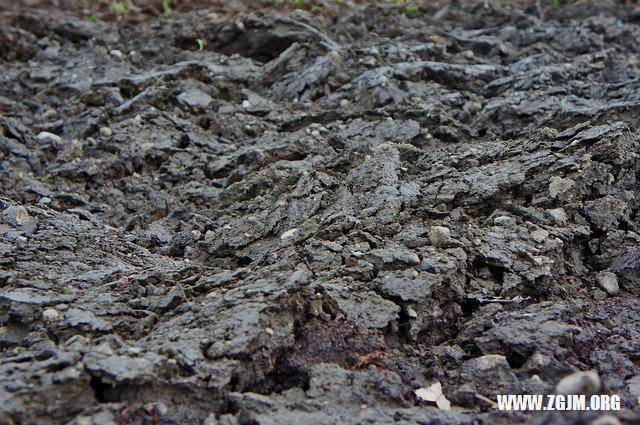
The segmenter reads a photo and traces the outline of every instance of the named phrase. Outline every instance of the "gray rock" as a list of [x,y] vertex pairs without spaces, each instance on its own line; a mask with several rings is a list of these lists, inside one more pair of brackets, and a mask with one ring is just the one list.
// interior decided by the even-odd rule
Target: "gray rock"
[[18,228],[24,228],[29,226],[33,223],[34,219],[29,215],[26,209],[22,206],[17,205],[13,205],[3,210],[1,214],[2,220],[13,227]]
[[476,388],[478,392],[488,397],[495,397],[496,394],[513,393],[518,392],[520,384],[518,379],[512,370],[504,356],[495,354],[483,356],[469,360],[461,366],[462,377],[463,381],[471,384]]
[[640,248],[631,248],[624,251],[614,259],[609,270],[618,276],[620,285],[626,290],[635,294],[640,294]]
[[37,136],[38,140],[42,141],[46,141],[56,143],[60,143],[63,139],[59,136],[50,132],[42,131]]
[[550,180],[549,185],[549,192],[552,197],[555,198],[571,189],[575,184],[575,183],[572,179],[568,179],[562,178],[556,176],[552,176]]
[[213,98],[207,94],[199,90],[195,89],[191,89],[181,93],[178,97],[178,101],[187,106],[194,108],[203,109],[201,110],[207,109],[213,100]]
[[557,223],[555,224],[563,225],[567,223],[568,217],[564,209],[560,208],[555,208],[557,209],[551,209],[547,211],[547,212],[552,219]]
[[432,226],[429,235],[430,240],[433,245],[438,246],[442,246],[450,242],[451,238],[451,232],[448,227],[440,226]]
[[596,281],[600,287],[604,290],[610,295],[616,295],[619,291],[618,279],[615,273],[604,271],[596,274]]
[[549,236],[549,232],[548,231],[543,229],[539,229],[531,232],[531,236],[537,243],[541,243],[545,241]]
[[506,216],[499,216],[494,218],[494,224],[499,226],[508,227],[514,226],[516,224],[516,220],[512,217]]

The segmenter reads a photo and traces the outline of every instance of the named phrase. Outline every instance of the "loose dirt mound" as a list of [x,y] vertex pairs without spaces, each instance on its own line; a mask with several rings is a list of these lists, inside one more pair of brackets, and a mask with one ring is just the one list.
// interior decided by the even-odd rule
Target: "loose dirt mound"
[[[489,401],[499,394],[551,394],[562,376],[591,369],[600,376],[591,391],[622,396],[621,420],[638,421],[640,388],[640,285],[638,212],[640,160],[640,14],[635,6],[604,2],[554,6],[532,2],[519,6],[480,2],[431,3],[416,9],[392,4],[338,5],[323,1],[317,14],[260,4],[251,12],[229,15],[222,6],[162,14],[161,3],[126,11],[68,3],[53,9],[43,3],[4,10],[0,28],[0,187],[0,322],[0,422],[11,424],[140,424],[515,423],[590,423],[600,412],[498,413]],[[438,381],[455,408],[443,411],[417,400],[414,391]]]

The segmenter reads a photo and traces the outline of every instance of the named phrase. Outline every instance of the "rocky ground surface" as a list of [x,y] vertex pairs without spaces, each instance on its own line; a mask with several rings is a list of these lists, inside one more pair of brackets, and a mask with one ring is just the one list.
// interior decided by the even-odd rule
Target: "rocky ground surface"
[[[316,14],[276,7],[204,8],[205,4],[164,14],[157,8],[85,12],[48,3],[14,5],[0,12],[0,383],[0,424],[375,424],[640,423],[640,236],[638,210],[640,167],[640,11],[637,6],[604,1],[555,6],[541,2],[502,3],[491,1],[430,3],[415,9],[384,3],[359,5],[322,2]],[[497,393],[552,394],[561,378],[580,371],[594,371],[581,380],[565,381],[561,389],[622,396],[620,412],[497,412],[493,403]],[[416,397],[415,390],[439,382],[453,407],[445,411]]]

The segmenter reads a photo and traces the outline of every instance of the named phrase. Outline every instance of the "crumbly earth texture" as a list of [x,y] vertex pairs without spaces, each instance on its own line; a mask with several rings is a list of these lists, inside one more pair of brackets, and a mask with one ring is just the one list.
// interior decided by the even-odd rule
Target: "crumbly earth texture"
[[[640,220],[640,10],[635,3],[518,1],[378,2],[325,1],[295,11],[288,2],[111,2],[14,2],[0,10],[0,424],[9,424],[463,424],[628,424],[640,422]],[[588,391],[622,397],[621,411],[603,412],[499,412],[494,405],[496,394],[552,394],[561,378],[580,371],[593,372],[563,381],[563,389]],[[445,410],[416,398],[415,391],[439,382],[453,409]]]

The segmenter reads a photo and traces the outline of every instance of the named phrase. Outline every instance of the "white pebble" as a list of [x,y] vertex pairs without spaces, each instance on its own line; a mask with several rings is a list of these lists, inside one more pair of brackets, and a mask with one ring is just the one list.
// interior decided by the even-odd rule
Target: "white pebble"
[[49,132],[43,131],[44,132],[40,132],[37,136],[38,140],[43,141],[49,141],[57,143],[61,142],[62,138],[59,136]]
[[293,236],[298,232],[298,229],[294,228],[289,230],[288,230],[281,235],[280,238],[283,240]]
[[562,378],[556,385],[556,394],[593,394],[598,392],[601,387],[601,380],[597,372],[593,371],[587,371],[585,372],[576,372]]
[[610,295],[616,295],[619,291],[619,286],[617,276],[613,273],[609,271],[602,271],[596,276],[596,280],[599,286],[603,289]]
[[113,135],[113,130],[108,127],[101,127],[100,130],[100,134],[105,137],[109,137]]
[[42,316],[43,320],[46,322],[52,322],[57,321],[59,317],[59,313],[56,309],[52,308],[48,308],[43,311]]

